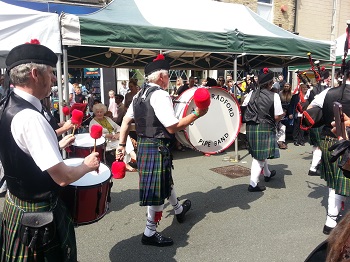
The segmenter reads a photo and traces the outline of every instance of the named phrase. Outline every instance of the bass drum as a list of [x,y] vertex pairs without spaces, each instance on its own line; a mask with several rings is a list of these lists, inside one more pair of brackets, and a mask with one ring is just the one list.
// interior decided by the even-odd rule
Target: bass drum
[[[183,130],[179,131],[175,135],[178,141],[185,146],[206,154],[214,154],[219,153],[227,149],[236,139],[240,129],[241,123],[241,113],[239,105],[236,99],[229,93],[225,90],[219,87],[207,88],[211,96],[211,102],[208,111],[206,115],[196,120]],[[196,107],[193,97],[197,88],[191,88],[182,93],[174,102],[174,108],[176,117],[180,119],[192,113],[192,112]],[[199,87],[203,89],[207,87]]]

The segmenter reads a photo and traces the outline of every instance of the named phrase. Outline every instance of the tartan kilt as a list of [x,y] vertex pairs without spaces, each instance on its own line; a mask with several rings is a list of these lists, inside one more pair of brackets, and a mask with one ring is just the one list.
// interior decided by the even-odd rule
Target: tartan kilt
[[249,148],[248,149],[253,158],[260,160],[279,158],[280,156],[277,143],[276,134],[276,128],[266,123],[254,124],[247,123],[246,127],[246,131]]
[[344,196],[350,196],[350,179],[346,178],[343,174],[342,170],[338,167],[338,163],[342,160],[339,158],[336,162],[332,163],[330,162],[331,152],[327,150],[331,146],[336,143],[337,139],[326,136],[325,140],[321,140],[322,159],[321,164],[322,162],[321,169],[321,177],[327,182],[327,186],[335,190],[335,193]]
[[309,131],[309,136],[310,144],[314,146],[319,147],[321,146],[321,133],[323,126],[315,128],[311,128]]
[[164,200],[170,196],[173,183],[171,168],[172,170],[172,156],[169,148],[170,140],[165,140],[153,138],[138,137],[137,161],[139,173],[139,201],[140,206],[147,206],[160,205],[164,204]]
[[59,198],[53,211],[56,228],[55,236],[52,242],[41,248],[34,250],[30,249],[21,243],[19,237],[20,221],[24,211],[31,212],[37,212],[48,211],[55,206],[56,201],[50,202],[41,202],[35,203],[23,201],[8,192],[7,193],[5,199],[0,234],[0,243],[1,253],[0,258],[2,262],[8,262],[17,261],[15,262],[48,261],[59,262],[66,261],[77,262],[77,255],[76,242],[73,222],[68,214],[65,206]]

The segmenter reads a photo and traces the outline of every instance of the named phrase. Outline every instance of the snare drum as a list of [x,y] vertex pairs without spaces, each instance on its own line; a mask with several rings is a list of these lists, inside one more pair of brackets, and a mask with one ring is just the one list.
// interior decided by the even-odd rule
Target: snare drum
[[[75,136],[76,138],[74,142],[71,146],[71,151],[69,154],[69,158],[84,158],[93,152],[94,148],[95,139],[92,138],[89,133],[83,133],[81,134],[76,134]],[[104,137],[100,137],[100,138],[96,140],[96,150],[99,154],[100,160],[101,158],[104,163],[105,161],[105,153],[106,141]]]
[[[96,222],[102,218],[108,211],[110,200],[110,193],[112,185],[110,169],[104,164],[100,162],[99,172],[94,171],[88,173],[73,183],[63,188],[60,195],[67,207],[71,215],[75,225],[83,225]],[[64,163],[69,166],[78,166],[83,162],[84,158],[73,158],[64,160]]]
[[[241,124],[241,114],[239,105],[236,99],[224,89],[217,87],[212,87],[208,89],[211,96],[211,102],[207,114],[195,121],[183,130],[179,131],[175,135],[178,141],[185,146],[207,154],[215,154],[226,150],[235,140],[239,132]],[[174,102],[174,108],[176,117],[180,119],[192,113],[192,112],[196,107],[193,97],[194,93],[197,88],[191,88],[182,93]]]

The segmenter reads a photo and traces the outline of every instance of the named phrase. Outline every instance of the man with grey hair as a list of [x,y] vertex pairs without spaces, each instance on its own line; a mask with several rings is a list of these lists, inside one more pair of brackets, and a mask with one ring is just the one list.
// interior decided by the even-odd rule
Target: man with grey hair
[[99,165],[98,153],[92,153],[83,160],[82,164],[74,167],[65,164],[60,153],[59,147],[64,148],[72,143],[75,139],[73,135],[67,135],[59,143],[55,132],[43,114],[41,101],[50,93],[53,84],[56,80],[53,69],[57,62],[57,56],[48,48],[39,44],[38,39],[32,42],[15,47],[9,53],[6,60],[7,72],[5,79],[5,90],[9,88],[9,77],[14,88],[0,104],[0,156],[8,189],[4,203],[0,236],[0,261],[77,261],[77,256],[75,234],[72,220],[59,196],[59,189],[74,182],[87,173],[97,169]]
[[123,120],[120,132],[120,143],[118,149],[117,159],[123,159],[125,152],[126,140],[132,120],[135,120],[136,132],[138,136],[137,164],[139,172],[139,195],[140,205],[148,207],[147,223],[141,241],[143,245],[165,246],[169,246],[173,244],[173,239],[160,235],[156,230],[156,226],[161,219],[164,206],[164,200],[167,198],[174,209],[178,223],[183,223],[185,219],[185,215],[191,207],[191,201],[186,199],[181,206],[178,200],[175,192],[172,175],[172,158],[169,146],[176,132],[183,129],[200,117],[206,114],[207,109],[201,109],[197,108],[190,114],[180,120],[176,118],[171,98],[169,94],[166,90],[169,84],[169,72],[170,67],[169,62],[165,60],[163,55],[159,55],[154,61],[146,65],[145,71],[148,81],[134,98]]

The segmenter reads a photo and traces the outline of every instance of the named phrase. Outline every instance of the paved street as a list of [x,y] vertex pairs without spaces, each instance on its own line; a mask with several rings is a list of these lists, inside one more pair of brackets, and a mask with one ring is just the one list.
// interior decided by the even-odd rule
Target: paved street
[[[251,159],[246,150],[239,150],[240,162],[223,161],[234,156],[234,145],[224,153],[208,157],[191,150],[184,152],[174,152],[174,178],[177,193],[181,200],[188,198],[193,202],[184,224],[179,224],[174,217],[172,209],[167,203],[158,231],[174,239],[174,246],[162,248],[143,246],[140,241],[145,226],[146,208],[138,206],[138,173],[128,173],[123,180],[114,180],[111,196],[112,200],[109,212],[98,223],[77,227],[78,256],[79,262],[136,261],[245,261],[275,261],[294,262],[303,261],[318,244],[326,238],[322,231],[326,213],[327,193],[325,182],[318,177],[309,177],[307,173],[311,159],[311,145],[296,147],[289,142],[289,149],[281,151],[281,158],[269,161],[271,169],[277,170],[277,174],[269,183],[261,182],[268,187],[266,191],[249,193],[247,189],[249,180],[247,176],[233,179],[211,171],[212,168],[234,165],[250,168]],[[2,211],[4,198],[0,198],[0,207]]]

